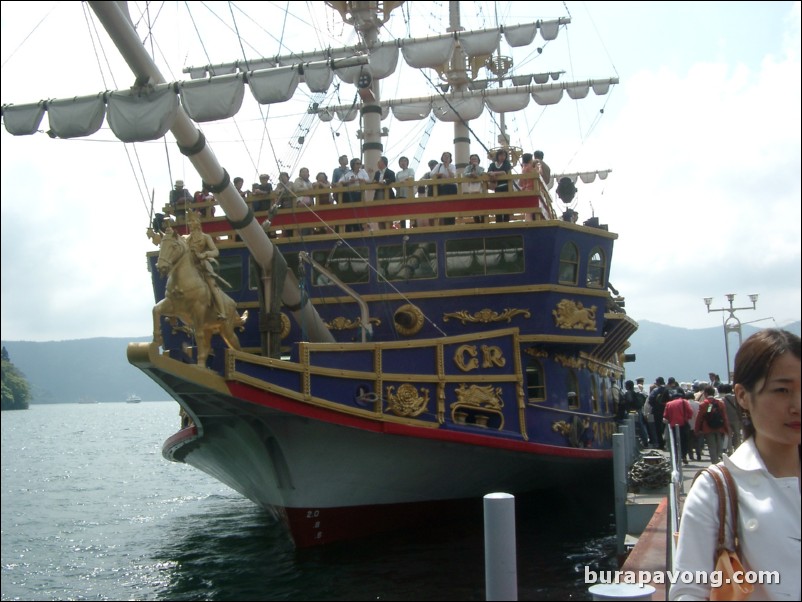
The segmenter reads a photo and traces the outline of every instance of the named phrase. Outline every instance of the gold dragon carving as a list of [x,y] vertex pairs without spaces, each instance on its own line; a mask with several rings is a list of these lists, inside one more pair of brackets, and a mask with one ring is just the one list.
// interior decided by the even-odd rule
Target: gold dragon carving
[[501,399],[502,391],[501,387],[494,387],[491,385],[484,386],[474,385],[467,386],[463,383],[455,390],[457,397],[457,403],[463,406],[480,408],[501,409],[503,406],[503,400]]
[[488,413],[497,414],[500,418],[500,424],[499,429],[503,429],[504,421],[504,417],[502,411],[503,404],[502,395],[502,388],[489,385],[482,386],[473,384],[467,387],[465,383],[461,383],[455,391],[457,397],[457,401],[451,404],[452,421],[458,409],[465,409]]

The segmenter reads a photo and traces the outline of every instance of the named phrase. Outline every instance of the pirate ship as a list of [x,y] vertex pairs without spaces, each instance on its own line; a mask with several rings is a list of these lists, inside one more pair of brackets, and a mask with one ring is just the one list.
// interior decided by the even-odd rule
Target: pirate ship
[[[622,377],[629,337],[637,328],[609,279],[616,235],[596,217],[579,224],[573,211],[558,212],[550,186],[567,206],[573,197],[576,178],[590,179],[603,173],[500,176],[510,184],[505,192],[494,191],[491,179],[479,177],[480,192],[464,192],[461,173],[470,153],[472,121],[485,111],[502,115],[498,143],[516,160],[522,150],[510,144],[503,116],[537,104],[606,93],[616,78],[559,83],[550,73],[508,78],[511,64],[498,49],[554,38],[569,18],[467,32],[460,27],[458,4],[452,1],[449,32],[435,37],[380,39],[381,28],[401,2],[326,2],[359,32],[359,44],[343,48],[188,68],[192,80],[167,83],[141,44],[126,10],[119,3],[89,2],[137,77],[134,88],[90,97],[2,107],[6,130],[17,135],[35,132],[46,110],[54,138],[91,135],[105,119],[118,138],[128,143],[159,138],[169,131],[214,195],[214,200],[167,208],[167,222],[148,231],[159,249],[147,253],[155,300],[153,342],[128,346],[128,359],[164,388],[181,406],[182,427],[163,444],[163,456],[207,472],[283,520],[297,546],[314,546],[422,521],[442,505],[500,490],[516,493],[571,484],[610,468],[614,410],[610,386]],[[383,152],[383,117],[437,119],[453,123],[457,178],[406,182],[407,195],[393,199],[384,183],[332,187],[333,204],[279,203],[275,194],[242,199],[196,125],[236,114],[247,85],[260,104],[283,102],[304,85],[312,94],[328,89],[334,78],[356,85],[358,101],[349,105],[310,104],[309,114],[323,121],[360,117],[364,164],[372,169]],[[401,54],[408,67],[437,71],[441,82],[430,96],[381,100],[381,81],[395,70]],[[214,260],[217,280],[191,259]],[[457,194],[438,194],[442,184],[457,184]]]

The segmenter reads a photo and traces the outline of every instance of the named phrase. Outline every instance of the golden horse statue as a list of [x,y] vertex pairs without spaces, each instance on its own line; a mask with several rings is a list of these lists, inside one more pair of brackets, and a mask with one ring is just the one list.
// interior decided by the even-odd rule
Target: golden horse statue
[[[221,335],[229,347],[240,350],[240,343],[234,329],[243,329],[247,316],[247,311],[241,316],[237,313],[235,301],[220,290],[212,292],[211,286],[217,286],[208,282],[194,261],[186,239],[170,228],[161,238],[159,255],[156,266],[162,276],[167,274],[166,291],[165,297],[153,307],[153,342],[160,346],[164,344],[160,324],[161,316],[180,319],[194,334],[197,346],[197,365],[205,367],[211,347],[211,337],[215,334]],[[219,310],[215,307],[214,298],[215,292],[221,305]]]

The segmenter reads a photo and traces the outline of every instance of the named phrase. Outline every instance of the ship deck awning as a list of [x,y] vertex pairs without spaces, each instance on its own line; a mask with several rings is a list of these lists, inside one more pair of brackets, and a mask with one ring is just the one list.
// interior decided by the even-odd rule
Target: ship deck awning
[[638,323],[624,313],[611,312],[604,314],[605,324],[605,333],[604,342],[595,348],[592,352],[593,355],[603,360],[611,360],[616,354],[625,350],[628,345],[628,338],[638,329]]

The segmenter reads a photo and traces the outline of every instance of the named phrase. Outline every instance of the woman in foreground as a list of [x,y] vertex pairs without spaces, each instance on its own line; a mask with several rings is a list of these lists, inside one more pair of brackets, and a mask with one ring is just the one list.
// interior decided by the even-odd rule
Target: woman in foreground
[[[800,337],[784,330],[766,329],[754,334],[745,341],[736,355],[734,373],[734,395],[744,415],[745,442],[729,457],[725,455],[722,463],[731,473],[737,488],[738,506],[738,532],[741,548],[740,558],[748,577],[758,578],[763,571],[763,583],[755,582],[751,600],[800,600],[802,596],[800,574],[800,403]],[[717,554],[716,546],[718,530],[718,493],[709,475],[704,474],[697,478],[686,499],[681,518],[679,539],[674,570],[688,574],[702,572],[708,575],[714,571]],[[697,579],[692,583],[679,582],[670,588],[670,600],[703,600],[711,598],[711,579]],[[734,549],[730,511],[727,507],[726,548]]]

